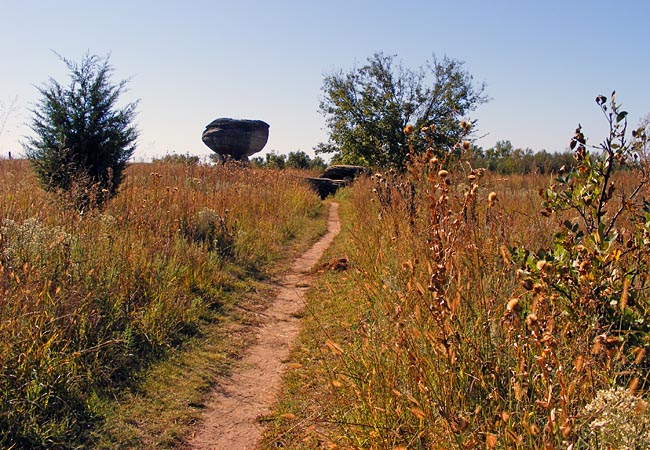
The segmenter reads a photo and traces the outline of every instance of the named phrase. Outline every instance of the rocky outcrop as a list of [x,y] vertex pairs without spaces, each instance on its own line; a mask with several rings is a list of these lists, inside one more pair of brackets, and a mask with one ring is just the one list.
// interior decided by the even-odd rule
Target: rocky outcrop
[[334,165],[327,168],[320,177],[312,178],[307,178],[312,187],[317,191],[321,199],[325,199],[327,196],[335,194],[338,189],[351,183],[357,176],[369,174],[369,169],[363,166],[343,165]]
[[269,124],[260,120],[240,120],[228,118],[218,118],[207,125],[202,135],[202,141],[223,160],[229,159],[241,161],[245,161],[252,155],[262,150],[267,143],[269,132]]
[[366,175],[370,173],[368,168],[363,166],[349,165],[332,165],[325,170],[321,176],[323,178],[327,178],[335,180],[346,180],[351,181],[360,175]]
[[319,178],[306,178],[312,187],[319,195],[321,199],[325,199],[327,196],[335,194],[339,188],[344,186],[348,184],[348,182],[344,180],[336,180],[325,178],[317,177]]

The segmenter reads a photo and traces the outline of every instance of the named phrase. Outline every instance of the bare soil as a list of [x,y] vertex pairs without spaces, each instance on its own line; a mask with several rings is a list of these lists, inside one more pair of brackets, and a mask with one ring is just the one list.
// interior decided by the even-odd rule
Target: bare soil
[[277,293],[266,310],[262,312],[255,343],[249,347],[228,378],[220,381],[206,405],[203,419],[189,442],[191,450],[241,450],[254,449],[259,441],[264,425],[257,419],[270,413],[276,395],[281,385],[282,376],[286,369],[291,346],[300,329],[300,313],[305,308],[304,293],[309,287],[311,276],[309,272],[313,268],[340,230],[338,214],[338,204],[332,202],[329,207],[328,231],[318,242],[294,262],[289,273],[279,281]]

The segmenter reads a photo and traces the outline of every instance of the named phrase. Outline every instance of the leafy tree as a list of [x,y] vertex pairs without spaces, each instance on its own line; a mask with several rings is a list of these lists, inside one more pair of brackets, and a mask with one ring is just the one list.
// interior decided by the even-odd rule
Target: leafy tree
[[324,93],[319,110],[325,117],[330,133],[329,142],[319,144],[316,148],[316,153],[335,153],[333,160],[338,162],[404,168],[412,145],[415,152],[422,152],[427,146],[424,136],[408,139],[403,130],[410,124],[416,130],[434,125],[432,140],[437,149],[447,149],[456,144],[465,131],[458,120],[487,100],[484,84],[475,84],[471,75],[464,70],[462,62],[445,57],[440,60],[435,58],[423,68],[411,70],[395,62],[395,57],[376,52],[362,68],[355,68],[347,72],[339,71],[325,77],[322,89]]
[[[257,156],[259,157],[254,157],[249,159],[249,161],[252,167],[261,168],[265,167],[265,159],[261,157]],[[215,159],[211,157],[211,160],[216,163]]]
[[647,164],[650,159],[650,113],[643,117],[640,121],[636,131],[635,132],[635,136],[639,141],[642,144],[638,146],[635,156],[635,159],[640,161],[643,164]]
[[108,62],[108,57],[102,59],[94,55],[86,54],[79,63],[60,57],[70,70],[70,83],[67,87],[52,79],[45,85],[38,89],[42,97],[32,111],[34,115],[30,127],[36,135],[26,140],[25,149],[42,187],[47,190],[67,194],[77,208],[83,209],[94,204],[100,204],[117,193],[127,162],[134,152],[138,133],[133,123],[136,112],[137,102],[127,104],[122,108],[117,107],[118,100],[125,90],[126,80],[115,84],[111,82],[112,68]]
[[324,160],[320,157],[319,156],[315,156],[314,158],[310,160],[309,167],[310,169],[324,171],[327,166],[327,165]]
[[266,155],[266,160],[265,165],[267,168],[278,169],[284,169],[286,164],[286,155],[282,154],[282,155],[272,152],[267,154]]
[[299,169],[308,169],[310,166],[310,157],[303,151],[298,150],[294,152],[290,152],[287,157],[286,163],[286,167],[290,168]]
[[177,164],[182,164],[186,165],[191,166],[199,165],[201,161],[200,157],[195,155],[190,155],[188,151],[187,153],[183,154],[179,154],[175,153],[167,154],[161,158],[153,158],[152,162],[156,163]]

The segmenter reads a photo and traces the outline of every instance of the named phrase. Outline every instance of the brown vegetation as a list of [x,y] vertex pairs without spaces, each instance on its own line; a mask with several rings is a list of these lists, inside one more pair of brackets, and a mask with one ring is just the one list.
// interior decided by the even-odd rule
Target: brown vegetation
[[217,167],[165,164],[139,164],[129,167],[120,194],[102,209],[81,214],[63,207],[57,198],[40,191],[26,161],[0,161],[0,404],[0,446],[24,448],[71,447],[83,442],[97,414],[96,404],[108,393],[128,383],[135,371],[170,347],[199,331],[203,321],[224,306],[224,293],[235,288],[253,273],[261,276],[269,263],[279,256],[282,246],[302,228],[306,219],[318,213],[321,204],[311,190],[288,174],[227,166]]
[[[314,285],[306,327],[293,358],[301,366],[287,377],[286,395],[278,403],[278,417],[264,443],[289,448],[546,448],[647,448],[649,416],[645,397],[648,387],[648,245],[650,217],[647,168],[639,164],[625,172],[608,170],[612,165],[588,154],[578,142],[575,171],[555,177],[535,175],[500,177],[471,168],[466,162],[425,155],[411,164],[409,174],[382,173],[354,184],[343,206],[344,225],[339,252],[348,258],[350,269],[344,275],[325,273]],[[615,124],[605,145],[614,144],[611,154],[603,147],[604,157],[624,163],[633,148],[619,142]],[[616,113],[612,121],[622,122]]]

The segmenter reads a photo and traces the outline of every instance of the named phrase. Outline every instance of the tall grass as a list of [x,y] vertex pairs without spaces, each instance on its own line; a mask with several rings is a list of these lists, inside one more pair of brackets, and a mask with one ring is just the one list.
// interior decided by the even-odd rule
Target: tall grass
[[213,167],[172,164],[139,164],[129,167],[119,195],[102,210],[80,214],[63,207],[59,200],[40,191],[26,161],[0,161],[0,446],[7,448],[69,448],[83,442],[95,419],[95,400],[128,381],[141,365],[196,331],[208,308],[219,308],[223,293],[247,274],[263,274],[267,263],[277,257],[281,248],[302,226],[305,217],[316,215],[320,202],[311,190],[290,173],[225,166]]
[[[614,448],[607,431],[625,426],[638,432],[629,448],[648,448],[646,426],[650,421],[642,391],[647,388],[647,326],[632,339],[611,322],[606,328],[595,314],[590,321],[575,321],[561,296],[551,291],[551,266],[542,267],[542,282],[533,285],[524,268],[513,261],[514,249],[527,248],[531,255],[555,245],[555,234],[571,211],[542,216],[539,190],[548,186],[549,177],[533,176],[498,178],[460,163],[449,166],[429,155],[415,162],[409,174],[382,173],[356,183],[351,194],[353,225],[348,249],[352,267],[352,284],[364,287],[353,303],[359,309],[346,342],[329,343],[335,358],[337,392],[351,408],[342,407],[336,421],[347,425],[348,442],[359,448]],[[647,275],[635,281],[634,308],[642,318],[648,312]],[[617,185],[622,191],[639,180],[635,171],[618,174]],[[585,286],[584,293],[598,280],[576,277],[575,283]],[[602,423],[603,411],[615,411]]]

